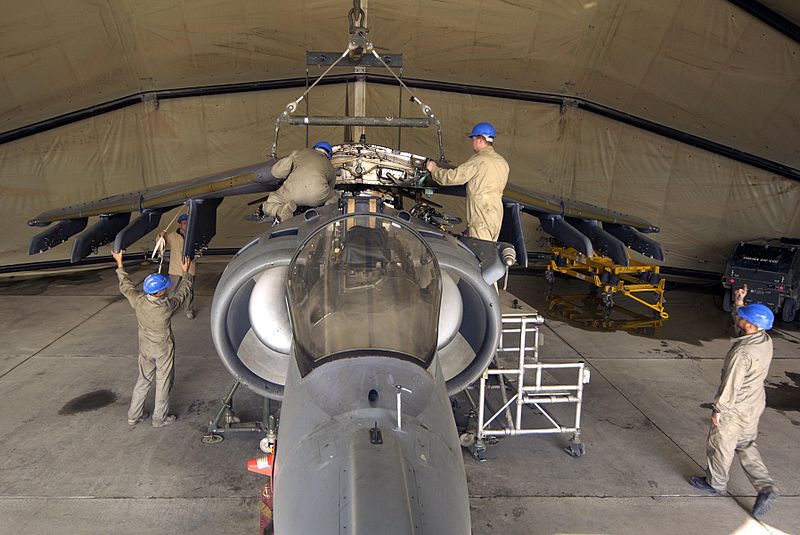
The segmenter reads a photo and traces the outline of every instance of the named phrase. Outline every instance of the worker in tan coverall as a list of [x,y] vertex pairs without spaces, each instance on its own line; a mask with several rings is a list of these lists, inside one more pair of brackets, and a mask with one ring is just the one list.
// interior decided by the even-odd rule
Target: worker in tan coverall
[[330,162],[333,153],[331,145],[324,141],[320,141],[311,149],[297,150],[276,162],[271,169],[272,176],[279,179],[286,179],[278,190],[270,194],[268,200],[261,205],[263,216],[274,217],[281,221],[291,218],[298,206],[317,207],[335,202],[338,197],[334,189],[335,181],[335,171]]
[[[170,259],[168,271],[172,289],[174,293],[180,286],[180,282],[183,275],[182,263],[181,258],[183,255],[186,231],[188,227],[188,217],[185,213],[178,217],[178,227],[175,232],[162,231],[161,236],[165,238],[166,246],[170,251]],[[194,295],[193,284],[192,286],[189,295],[184,302],[183,308],[187,318],[192,319],[196,316],[193,306]],[[190,266],[188,272],[193,278],[196,274],[196,262],[193,261]]]
[[469,136],[472,141],[472,148],[475,154],[455,169],[440,169],[434,161],[427,162],[427,168],[436,183],[446,186],[466,184],[466,208],[467,230],[470,237],[486,240],[496,241],[500,232],[503,216],[502,196],[508,179],[509,166],[506,160],[494,150],[493,143],[495,136],[495,129],[491,124],[486,122],[476,124]]
[[144,291],[136,289],[123,267],[122,260],[124,251],[112,253],[117,265],[117,271],[120,291],[135,310],[138,323],[139,350],[138,361],[139,372],[128,413],[128,425],[136,425],[148,416],[142,409],[155,377],[155,404],[152,422],[153,427],[163,427],[176,422],[177,416],[168,413],[169,407],[169,395],[174,379],[174,339],[171,327],[171,315],[190,295],[193,279],[188,272],[191,261],[187,258],[182,261],[182,278],[179,288],[172,296],[167,296],[167,290],[170,285],[169,279],[160,274],[151,274],[145,280],[143,285]]
[[693,476],[689,481],[693,486],[710,494],[721,495],[726,493],[730,467],[736,453],[748,478],[758,493],[753,509],[753,515],[759,519],[770,511],[778,497],[777,487],[759,453],[755,442],[759,420],[766,403],[764,383],[768,373],[773,354],[772,340],[765,330],[771,329],[774,318],[772,311],[766,306],[761,304],[743,305],[747,290],[746,286],[735,291],[734,321],[738,329],[739,337],[732,339],[734,345],[726,355],[721,374],[721,382],[714,402],[710,429],[706,446],[707,468],[705,477]]

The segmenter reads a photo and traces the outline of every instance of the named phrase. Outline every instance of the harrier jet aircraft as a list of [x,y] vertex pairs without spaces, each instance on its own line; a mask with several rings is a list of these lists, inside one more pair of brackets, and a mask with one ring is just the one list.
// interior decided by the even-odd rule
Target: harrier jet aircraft
[[[493,285],[516,259],[526,260],[520,217],[522,212],[537,216],[546,232],[589,256],[596,250],[626,264],[628,248],[658,259],[663,256],[660,246],[644,234],[658,230],[644,220],[594,206],[531,191],[510,184],[505,192],[504,236],[514,244],[496,243],[451,234],[452,219],[427,198],[425,156],[364,142],[349,142],[333,146],[333,159],[339,203],[307,209],[257,235],[230,261],[215,290],[210,325],[217,352],[231,374],[258,394],[283,402],[274,467],[275,533],[469,533],[470,527],[468,493],[459,439],[448,398],[476,380],[492,359],[497,347],[501,322],[499,299]],[[48,250],[74,237],[73,262],[112,242],[115,251],[127,248],[158,227],[163,213],[188,204],[189,217],[184,256],[199,256],[216,234],[216,210],[226,196],[275,191],[282,183],[272,175],[280,123],[349,126],[441,126],[430,108],[414,96],[424,115],[423,119],[349,117],[298,117],[293,114],[301,98],[289,104],[277,123],[273,156],[262,163],[214,175],[154,187],[44,212],[30,220],[29,225],[50,228],[32,238],[30,254]],[[338,59],[355,65],[368,59],[385,64],[361,31],[353,31],[349,47]],[[464,194],[460,189],[434,188],[439,193]],[[440,135],[438,160],[445,158]]]

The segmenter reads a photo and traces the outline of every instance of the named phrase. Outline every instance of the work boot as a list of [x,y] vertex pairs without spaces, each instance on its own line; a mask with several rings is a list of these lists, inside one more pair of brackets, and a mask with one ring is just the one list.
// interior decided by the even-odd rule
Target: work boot
[[758,492],[752,512],[753,516],[758,520],[770,512],[778,498],[778,492],[772,487],[766,487]]
[[704,492],[708,494],[720,497],[721,493],[711,486],[707,481],[706,477],[696,476],[691,476],[688,481],[695,488]]
[[149,417],[149,413],[145,411],[143,411],[140,417],[139,417],[135,419],[128,419],[127,422],[129,426],[133,426],[143,421]]
[[190,310],[186,312],[186,317],[189,319],[193,319],[195,318],[195,314],[194,310]]
[[152,426],[158,428],[171,425],[177,420],[177,416],[171,414],[166,416],[163,420],[153,420]]

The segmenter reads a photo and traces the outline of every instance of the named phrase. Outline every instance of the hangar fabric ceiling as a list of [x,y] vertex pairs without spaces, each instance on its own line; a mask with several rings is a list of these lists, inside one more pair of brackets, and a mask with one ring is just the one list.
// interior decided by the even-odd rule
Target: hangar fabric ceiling
[[[366,2],[371,38],[380,48],[406,54],[405,75],[410,77],[577,96],[800,169],[800,146],[795,142],[800,116],[800,45],[725,0],[579,0],[510,2],[470,0],[374,0]],[[5,97],[0,104],[0,130],[5,131],[138,92],[305,76],[304,51],[343,49],[347,39],[347,13],[353,3],[343,0],[303,0],[287,2],[256,0],[200,1],[174,0],[44,0],[40,1],[4,0],[0,36],[0,90]]]
[[[300,93],[289,89],[158,101],[158,91],[305,77],[305,50],[343,50],[348,36],[347,13],[353,2],[328,0],[284,2],[255,1],[0,0],[4,15],[0,24],[0,132],[8,132],[132,95],[149,95],[145,102],[0,144],[0,219],[10,231],[0,244],[0,265],[32,259],[23,255],[32,232],[23,223],[39,210],[262,161],[276,114]],[[373,42],[384,52],[404,53],[404,77],[448,83],[534,92],[581,99],[795,169],[800,169],[800,44],[726,0],[580,0],[515,2],[467,0],[438,1],[363,1]],[[498,150],[510,159],[513,181],[643,216],[661,226],[670,264],[718,270],[734,241],[763,235],[800,234],[800,182],[578,109],[436,91],[422,92],[444,123],[449,157],[456,162],[469,156],[461,136],[477,120],[494,120],[499,129]],[[241,220],[244,201],[229,200],[215,246],[240,245],[241,236],[254,234]],[[344,86],[325,86],[312,93],[312,113],[343,113]],[[397,89],[370,85],[370,110],[397,110]],[[402,148],[433,155],[433,134],[416,132],[403,137]],[[280,140],[286,150],[305,143],[302,129]],[[390,132],[376,133],[369,141],[396,143]],[[69,252],[56,250],[34,259],[64,258]],[[797,15],[793,2],[783,2],[784,17]],[[311,134],[338,140],[327,130]]]

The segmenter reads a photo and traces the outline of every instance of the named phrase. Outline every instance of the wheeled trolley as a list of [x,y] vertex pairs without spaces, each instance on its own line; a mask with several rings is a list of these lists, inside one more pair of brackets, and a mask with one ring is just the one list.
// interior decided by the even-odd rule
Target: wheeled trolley
[[554,247],[550,250],[552,256],[545,275],[547,283],[552,284],[555,279],[554,274],[559,273],[591,283],[599,290],[605,306],[610,310],[614,305],[614,294],[621,294],[649,308],[662,319],[668,319],[669,315],[664,307],[665,280],[660,272],[660,267],[631,260],[627,266],[616,264],[609,258],[595,254],[590,258],[570,247]]
[[[585,453],[585,448],[580,439],[581,431],[581,415],[584,385],[590,381],[590,371],[583,362],[564,362],[542,363],[539,358],[539,349],[541,338],[540,327],[545,321],[537,311],[505,291],[501,291],[501,304],[503,308],[501,340],[492,366],[485,370],[478,382],[478,400],[474,403],[475,411],[467,431],[462,436],[462,444],[468,447],[478,460],[484,460],[485,445],[487,437],[502,437],[539,434],[572,434],[566,451],[578,458]],[[550,407],[557,405],[571,405],[572,410],[567,422],[556,416]],[[551,373],[556,370],[568,370],[573,380],[568,382],[557,382]],[[524,418],[525,412],[536,413],[544,418],[545,425],[534,425],[531,418]],[[492,391],[498,391],[503,404],[498,408],[493,408],[489,398]]]

